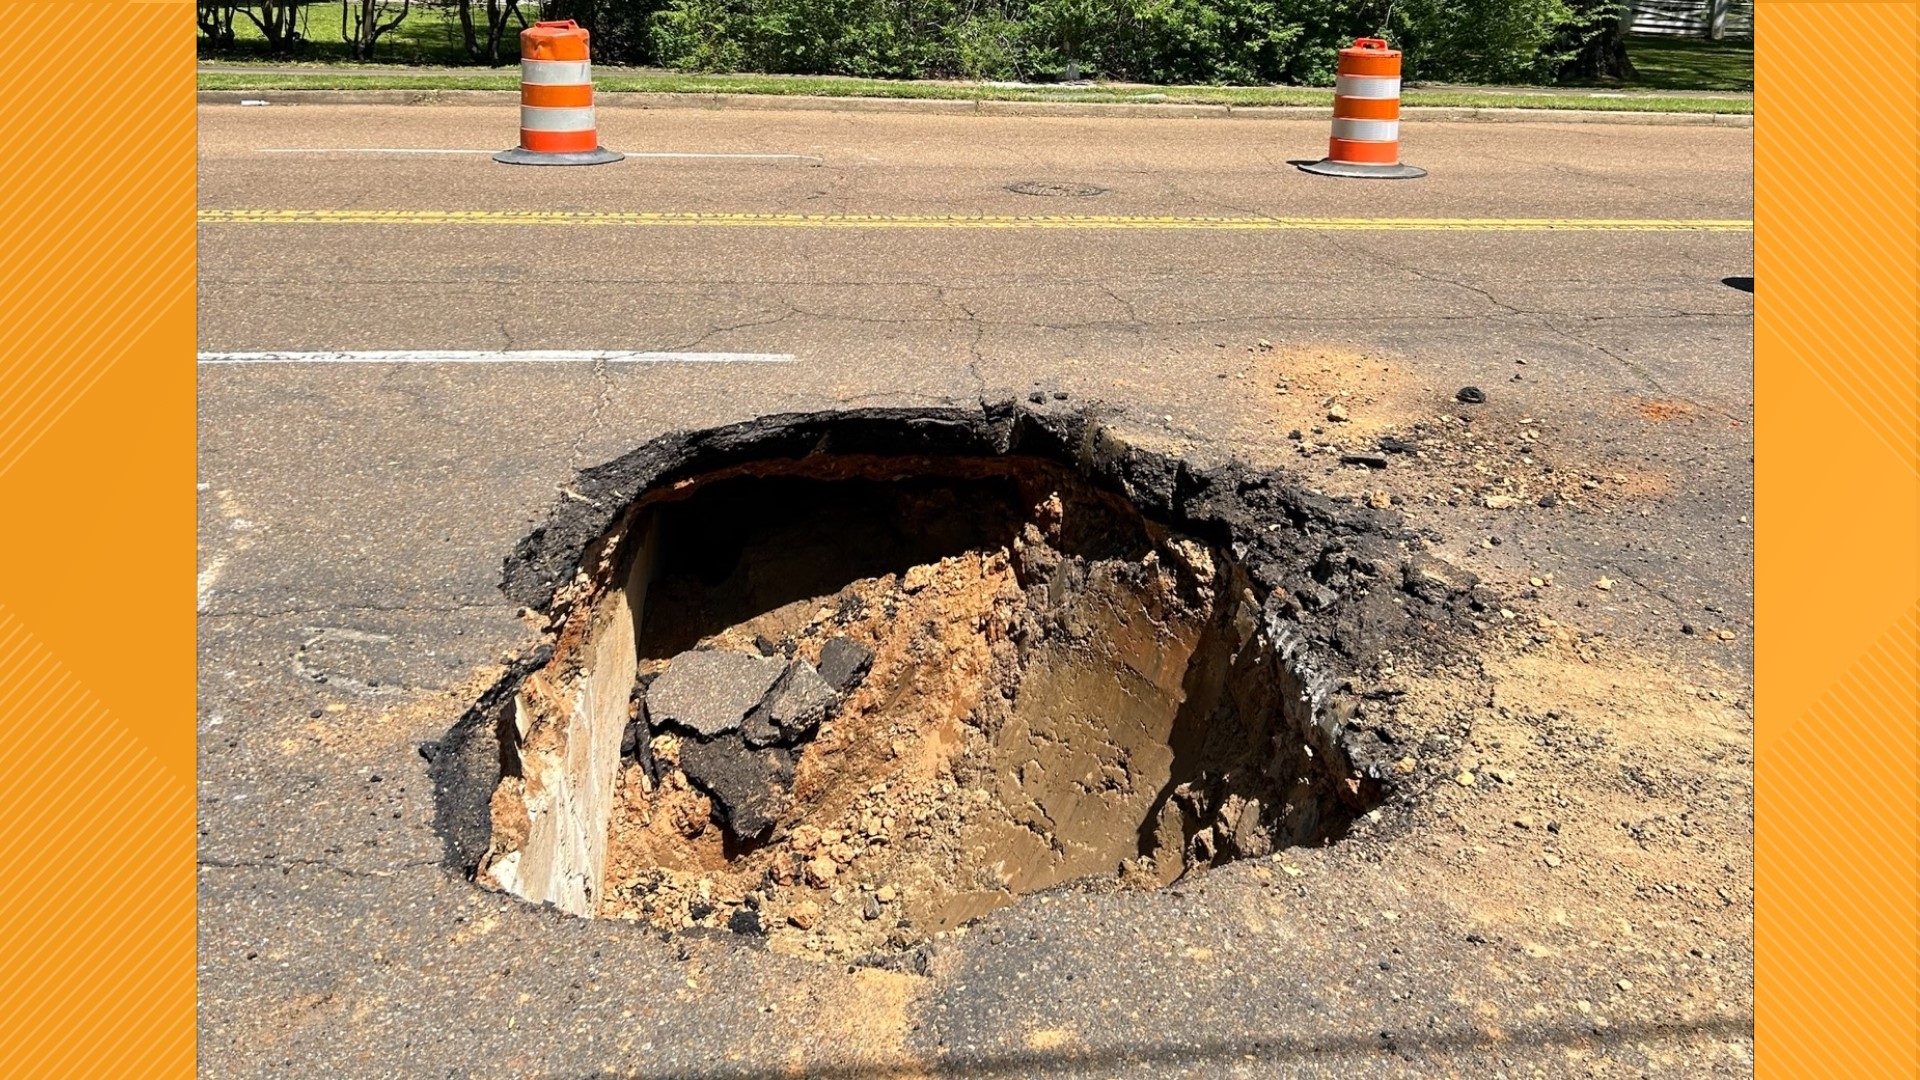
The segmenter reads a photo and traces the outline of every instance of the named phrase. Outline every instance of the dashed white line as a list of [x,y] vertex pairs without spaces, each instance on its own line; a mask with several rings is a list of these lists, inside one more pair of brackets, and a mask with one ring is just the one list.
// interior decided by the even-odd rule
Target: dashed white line
[[[459,148],[390,148],[319,147],[315,148],[255,148],[256,152],[272,154],[380,154],[403,155],[492,155],[498,150]],[[779,153],[659,152],[625,151],[627,158],[658,159],[763,160],[822,162],[822,158],[816,155]]]
[[778,153],[711,153],[689,152],[639,152],[625,151],[628,158],[683,159],[746,160],[789,160],[819,162],[824,161],[820,156],[800,154]]
[[272,154],[380,154],[451,155],[480,155],[498,152],[481,149],[435,148],[342,148],[256,148],[256,152]]
[[792,363],[797,357],[787,353],[618,351],[614,350],[535,350],[509,351],[459,350],[380,350],[374,351],[274,352],[199,352],[197,362],[203,365],[270,364],[398,364],[415,363],[436,364],[459,363],[494,364],[535,363]]

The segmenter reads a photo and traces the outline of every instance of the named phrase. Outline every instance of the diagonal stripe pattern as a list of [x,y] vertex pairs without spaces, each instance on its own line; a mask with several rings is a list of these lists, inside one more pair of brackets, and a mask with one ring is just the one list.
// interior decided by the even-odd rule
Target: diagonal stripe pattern
[[[1920,209],[1894,193],[1911,187],[1911,173],[1920,154],[1920,130],[1914,123],[1884,124],[1869,110],[1837,109],[1819,95],[1784,93],[1769,96],[1771,119],[1782,133],[1806,132],[1808,147],[1780,148],[1793,159],[1770,171],[1756,198],[1781,214],[1780,225],[1756,236],[1756,255],[1793,277],[1793,287],[1806,302],[1774,305],[1766,299],[1767,282],[1756,282],[1756,308],[1784,347],[1912,472],[1920,476],[1920,411],[1917,407],[1913,341],[1904,341],[1905,365],[1886,364],[1887,330],[1910,321],[1909,306],[1920,287],[1920,270],[1912,256]],[[1833,27],[1871,27],[1880,39],[1903,44],[1873,53],[1877,81],[1906,90],[1900,104],[1888,99],[1882,107],[1906,116],[1920,72],[1916,65],[1913,4],[1821,4],[1820,40],[1787,39],[1817,14],[1789,14],[1783,4],[1778,45],[1759,54],[1763,71],[1773,79],[1805,87],[1834,79]],[[1843,168],[1807,168],[1811,146],[1875,146],[1873,154],[1851,157]],[[1763,132],[1755,147],[1758,159],[1769,141]]]
[[[61,131],[74,115],[90,117],[92,148],[84,153],[16,153],[8,165],[9,182],[0,189],[0,219],[7,223],[8,256],[0,262],[0,289],[9,298],[0,318],[0,364],[6,375],[0,394],[0,475],[6,471],[125,353],[162,304],[192,285],[193,251],[177,247],[161,265],[152,263],[154,243],[174,221],[152,212],[154,205],[191,206],[193,176],[158,173],[143,178],[93,167],[99,147],[111,147],[119,159],[138,161],[192,160],[195,136],[192,106],[167,110],[127,108],[127,92],[118,79],[76,79],[63,82],[58,93],[47,93],[30,72],[16,67],[0,78],[20,130]],[[183,11],[179,5],[134,5],[98,21],[118,25],[113,33],[87,36],[92,70],[119,71],[137,68],[139,54],[178,34]],[[9,11],[15,19],[52,23],[71,18],[66,5],[17,5]]]
[[[1756,77],[1769,119],[1756,130],[1756,287],[1757,507],[1768,527],[1757,536],[1756,733],[1756,1075],[1819,1079],[1916,1076],[1920,996],[1914,956],[1920,939],[1919,775],[1916,770],[1915,480],[1916,476],[1916,241],[1920,226],[1915,48],[1920,4],[1778,3],[1760,6]],[[1886,91],[1871,110],[1837,107],[1831,90],[1844,87],[1858,55]],[[1821,444],[1816,456],[1796,452],[1809,441]]]
[[0,700],[35,708],[33,722],[12,724],[10,756],[23,766],[10,770],[7,897],[0,905],[0,942],[7,976],[0,994],[11,1037],[0,1045],[0,1076],[187,1076],[195,1067],[191,1012],[194,935],[191,865],[194,850],[192,797],[10,612],[0,607]]
[[[1914,827],[1920,810],[1920,751],[1913,714],[1915,673],[1920,667],[1920,609],[1908,610],[1790,730],[1775,736],[1762,751],[1769,775],[1806,777],[1811,783],[1763,784],[1756,787],[1756,816],[1770,830],[1791,831],[1790,842],[1760,844],[1755,867],[1757,943],[1772,991],[1757,992],[1756,1019],[1781,1077],[1913,1076],[1919,1062],[1912,1042],[1885,1037],[1913,1027],[1920,992],[1913,913],[1920,908],[1914,873],[1920,850]],[[1837,1041],[1837,1033],[1862,1029],[1884,1035]],[[1815,787],[1821,797],[1809,798],[1805,787]]]
[[[43,63],[8,64],[0,80],[16,132],[0,191],[6,253],[0,265],[0,477],[12,514],[5,594],[0,596],[0,698],[10,706],[9,845],[0,916],[0,997],[9,1036],[0,1047],[0,1076],[188,1076],[194,1071],[193,784],[154,750],[161,744],[112,711],[100,670],[115,668],[175,727],[170,748],[190,762],[190,636],[159,632],[186,619],[186,565],[168,559],[162,534],[179,525],[128,511],[128,546],[139,549],[141,584],[130,586],[62,547],[81,511],[37,502],[53,489],[76,504],[133,503],[167,457],[165,448],[144,444],[150,427],[129,424],[99,440],[100,458],[80,460],[73,448],[76,421],[108,428],[128,399],[149,418],[169,403],[164,395],[128,393],[126,384],[161,369],[156,324],[185,327],[180,304],[193,290],[194,117],[191,8],[181,3],[107,5],[9,4],[6,16],[39,54],[82,63],[85,70],[49,80]],[[51,602],[109,625],[100,649],[140,649],[140,658],[89,667],[101,655],[77,656],[71,626],[58,625],[36,577],[63,581]],[[178,613],[151,601],[165,580],[178,581]],[[109,592],[133,609],[118,619],[98,614]],[[141,462],[103,479],[113,455],[138,455]],[[181,672],[170,681],[151,678],[150,666]]]

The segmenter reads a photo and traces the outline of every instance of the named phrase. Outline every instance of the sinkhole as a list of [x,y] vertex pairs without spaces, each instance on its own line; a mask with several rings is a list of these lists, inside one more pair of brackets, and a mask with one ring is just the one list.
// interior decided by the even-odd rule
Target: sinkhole
[[1030,893],[1078,882],[1154,889],[1226,861],[1335,840],[1384,794],[1385,780],[1339,692],[1341,665],[1327,615],[1382,557],[1356,527],[1276,478],[1233,465],[1210,471],[1123,439],[1093,415],[1051,402],[965,409],[873,410],[766,418],[711,431],[673,434],[581,475],[505,564],[506,591],[549,617],[548,642],[515,662],[440,742],[432,765],[448,864],[483,886],[583,916],[784,936],[835,954],[908,947]]

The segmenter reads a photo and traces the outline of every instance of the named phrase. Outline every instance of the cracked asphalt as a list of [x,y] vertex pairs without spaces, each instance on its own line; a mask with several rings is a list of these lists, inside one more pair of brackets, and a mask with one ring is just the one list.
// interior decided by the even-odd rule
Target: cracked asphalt
[[[1711,1014],[1620,1008],[1607,1024],[1559,1006],[1604,1001],[1612,977],[1557,953],[1515,955],[1456,904],[1409,900],[1386,842],[1300,853],[1298,879],[1239,864],[1163,893],[1068,892],[1025,900],[939,947],[931,976],[846,972],[713,934],[661,935],[527,908],[443,874],[419,744],[438,737],[476,688],[475,673],[533,638],[496,586],[501,559],[567,486],[572,474],[669,430],[837,405],[965,402],[1060,389],[1194,455],[1288,462],[1337,491],[1341,473],[1298,451],[1269,394],[1275,382],[1336,379],[1305,357],[1361,357],[1390,366],[1410,418],[1456,412],[1455,387],[1485,387],[1489,424],[1536,424],[1588,472],[1659,478],[1640,496],[1585,514],[1512,514],[1436,487],[1408,488],[1402,509],[1437,551],[1520,593],[1531,576],[1618,581],[1605,592],[1545,589],[1526,607],[1680,668],[1713,667],[1736,698],[1751,670],[1752,295],[1722,282],[1753,273],[1750,232],[1255,231],[208,224],[199,233],[200,350],[616,349],[793,354],[793,364],[202,365],[199,380],[199,1054],[205,1076],[1302,1075],[1738,1075],[1751,1070],[1751,938],[1694,945],[1730,1004]],[[1751,218],[1751,130],[1653,125],[1408,123],[1402,153],[1432,175],[1407,184],[1311,178],[1287,165],[1324,147],[1324,122],[603,109],[602,142],[625,151],[805,155],[818,161],[642,157],[595,169],[515,169],[470,155],[268,153],[319,148],[500,148],[515,138],[511,111],[473,107],[202,106],[198,192],[202,209],[655,210],[755,213],[1698,219]],[[1034,180],[1105,188],[1088,198],[1015,195],[1007,186]],[[1705,642],[1692,626],[1730,627],[1732,643]]]

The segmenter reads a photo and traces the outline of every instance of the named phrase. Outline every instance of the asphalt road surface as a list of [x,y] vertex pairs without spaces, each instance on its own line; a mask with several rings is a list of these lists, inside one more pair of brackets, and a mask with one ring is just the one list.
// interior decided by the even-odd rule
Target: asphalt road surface
[[[530,909],[443,874],[418,744],[445,729],[477,670],[531,637],[496,585],[500,561],[574,474],[664,432],[801,409],[992,400],[1057,389],[1206,459],[1237,455],[1289,467],[1336,495],[1382,483],[1438,551],[1517,591],[1543,575],[1582,588],[1537,588],[1529,610],[1603,633],[1660,662],[1719,670],[1737,699],[1751,667],[1752,339],[1752,268],[1752,131],[1712,126],[1408,123],[1402,154],[1431,175],[1402,184],[1329,180],[1292,168],[1324,148],[1324,121],[969,116],[829,111],[601,110],[602,142],[633,157],[585,170],[506,167],[486,156],[515,140],[512,108],[210,105],[200,108],[200,1063],[205,1076],[996,1075],[1631,1075],[1750,1069],[1751,937],[1703,950],[1727,1008],[1703,1019],[1591,1022],[1583,980],[1616,981],[1565,950],[1492,959],[1463,945],[1461,912],[1398,898],[1391,865],[1308,852],[1306,876],[1343,874],[1254,918],[1277,888],[1239,865],[1174,891],[1030,898],[949,943],[930,977],[847,972],[713,936],[672,937]],[[1376,481],[1299,446],[1336,438],[1328,401],[1393,431],[1458,412],[1460,385],[1486,390],[1472,423],[1544,432],[1539,452],[1612,497],[1586,514],[1517,513],[1484,505],[1469,484],[1474,465]],[[1374,900],[1408,910],[1400,920],[1353,922],[1348,908]],[[530,350],[654,354],[510,363]],[[1508,1010],[1491,1036],[1483,1002]]]

